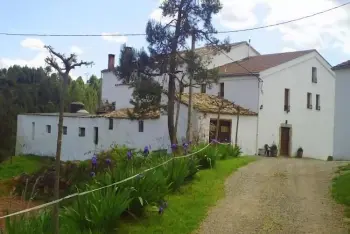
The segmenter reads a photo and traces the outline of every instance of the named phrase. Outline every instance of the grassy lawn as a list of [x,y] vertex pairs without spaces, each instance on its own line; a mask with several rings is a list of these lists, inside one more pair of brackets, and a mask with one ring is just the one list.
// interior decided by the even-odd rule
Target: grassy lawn
[[149,214],[147,218],[126,223],[124,221],[120,229],[120,233],[135,233],[150,234],[159,233],[176,234],[180,233],[183,234],[190,233],[198,228],[200,223],[206,216],[207,212],[211,206],[215,205],[218,200],[224,196],[224,184],[225,180],[232,172],[254,160],[254,158],[248,157],[240,157],[221,161],[217,161],[216,169],[210,170],[204,170],[199,172],[197,178],[182,188],[180,192],[171,195],[166,198],[168,202],[168,208],[165,210],[163,215],[154,214]]
[[333,179],[332,192],[333,197],[337,202],[346,206],[345,213],[346,217],[350,218],[350,164],[349,164],[345,166],[341,166],[338,171],[339,173],[340,174]]
[[8,179],[12,177],[20,175],[22,173],[33,173],[39,170],[44,166],[50,164],[48,163],[53,162],[48,158],[46,157],[34,156],[27,155],[29,156],[14,156],[12,159],[12,164],[10,159],[0,164],[0,180]]

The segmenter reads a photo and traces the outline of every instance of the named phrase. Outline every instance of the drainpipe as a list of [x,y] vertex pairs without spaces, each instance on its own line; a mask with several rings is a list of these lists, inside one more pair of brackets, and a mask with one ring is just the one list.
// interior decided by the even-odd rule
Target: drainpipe
[[260,113],[259,115],[260,109],[260,84],[262,81],[260,77],[258,76],[260,75],[257,76],[258,80],[258,91],[257,89],[258,94],[257,111],[258,116],[257,114],[256,129],[256,155],[258,155],[259,147],[258,143],[259,133],[259,123]]

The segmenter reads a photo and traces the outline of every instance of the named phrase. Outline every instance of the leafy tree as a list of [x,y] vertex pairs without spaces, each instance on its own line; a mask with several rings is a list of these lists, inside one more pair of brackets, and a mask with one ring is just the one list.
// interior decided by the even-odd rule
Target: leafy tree
[[[208,70],[207,68],[211,58],[206,59],[188,50],[187,41],[192,34],[196,41],[204,41],[210,50],[214,53],[219,49],[229,50],[228,39],[222,43],[213,36],[216,32],[211,22],[213,16],[221,10],[222,6],[219,0],[202,0],[198,2],[193,0],[166,0],[161,3],[160,7],[163,16],[171,18],[170,23],[164,24],[150,20],[147,24],[146,30],[149,54],[144,49],[138,50],[124,46],[121,49],[119,64],[116,71],[117,76],[124,84],[128,84],[134,88],[134,99],[131,103],[135,104],[137,111],[141,111],[139,107],[144,107],[148,105],[139,104],[148,102],[150,93],[145,94],[137,85],[138,84],[147,82],[157,90],[159,90],[159,86],[163,86],[162,92],[151,92],[158,96],[162,93],[166,94],[168,98],[168,102],[166,108],[168,119],[168,130],[171,143],[177,143],[176,132],[174,121],[176,94],[176,88],[179,84],[180,78],[184,74],[195,73],[194,84],[215,82],[217,79],[217,70]],[[159,97],[151,100],[160,100]],[[156,84],[153,80],[160,82]],[[154,101],[150,103],[154,106]],[[159,101],[158,106],[161,107]]]

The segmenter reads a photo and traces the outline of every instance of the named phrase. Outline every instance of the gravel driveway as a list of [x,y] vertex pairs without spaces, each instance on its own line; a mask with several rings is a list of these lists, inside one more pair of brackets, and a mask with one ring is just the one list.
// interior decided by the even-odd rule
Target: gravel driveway
[[342,162],[329,162],[307,159],[269,158],[265,158],[261,157],[257,162],[252,163],[247,166],[242,168],[227,179],[226,184],[226,197],[222,200],[218,202],[217,206],[210,210],[208,216],[202,224],[198,232],[207,234],[211,233],[219,234],[232,233],[236,234],[241,233],[298,233],[337,234],[348,233],[345,225],[343,222],[343,211],[341,207],[333,202],[331,198],[330,191],[332,173]]

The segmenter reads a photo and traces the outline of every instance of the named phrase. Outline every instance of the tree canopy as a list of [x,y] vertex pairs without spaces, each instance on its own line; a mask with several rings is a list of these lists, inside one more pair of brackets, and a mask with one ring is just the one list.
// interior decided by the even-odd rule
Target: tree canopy
[[[157,100],[160,108],[160,97],[150,98],[150,95],[159,95],[163,93],[167,95],[168,101],[166,108],[168,116],[168,130],[171,143],[177,143],[176,132],[174,121],[174,114],[176,94],[179,88],[188,85],[187,79],[182,79],[184,74],[190,74],[194,73],[194,85],[203,84],[209,84],[217,81],[217,69],[208,69],[211,57],[204,57],[190,50],[188,46],[188,40],[192,35],[198,43],[198,41],[204,42],[213,55],[220,50],[229,51],[230,47],[227,39],[221,42],[214,36],[216,31],[212,24],[212,17],[220,11],[222,6],[219,0],[164,0],[159,7],[162,11],[162,16],[170,19],[168,23],[163,23],[151,20],[146,24],[146,39],[148,43],[148,53],[143,48],[139,50],[125,46],[121,47],[119,65],[116,70],[116,74],[123,84],[128,84],[134,88],[132,104],[136,107],[137,111],[143,111],[156,103],[148,100]],[[144,83],[149,83],[149,87],[153,87],[158,91],[161,87],[161,92],[144,93]]]

